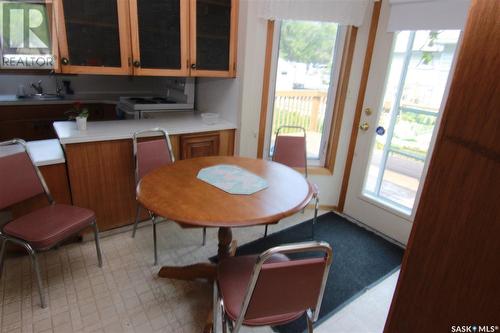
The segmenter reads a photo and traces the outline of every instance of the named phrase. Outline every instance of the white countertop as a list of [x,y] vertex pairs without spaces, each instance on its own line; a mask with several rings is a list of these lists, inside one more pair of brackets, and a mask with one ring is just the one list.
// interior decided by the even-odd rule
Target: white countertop
[[62,144],[128,139],[132,138],[134,132],[159,127],[164,129],[171,135],[205,132],[232,129],[236,129],[237,126],[225,120],[221,119],[214,125],[208,125],[202,122],[200,115],[192,112],[173,112],[164,118],[133,120],[121,120],[90,122],[87,123],[87,129],[82,131],[77,130],[75,122],[73,121],[54,122],[53,126]]
[[[35,165],[39,166],[43,166],[56,164],[65,163],[65,159],[63,151],[58,139],[51,139],[49,140],[40,140],[27,142],[27,147]],[[18,145],[11,145],[13,146],[0,147],[0,157],[13,154],[22,151],[22,147]]]

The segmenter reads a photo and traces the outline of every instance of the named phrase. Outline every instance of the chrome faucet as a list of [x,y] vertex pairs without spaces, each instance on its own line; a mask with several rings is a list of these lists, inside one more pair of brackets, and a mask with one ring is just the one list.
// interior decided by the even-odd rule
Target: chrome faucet
[[51,70],[49,74],[49,75],[54,77],[56,89],[56,94],[57,96],[61,96],[62,94],[63,88],[60,83],[56,74],[54,70]]
[[42,80],[40,80],[36,83],[31,83],[31,87],[35,90],[38,95],[42,95],[43,93]]

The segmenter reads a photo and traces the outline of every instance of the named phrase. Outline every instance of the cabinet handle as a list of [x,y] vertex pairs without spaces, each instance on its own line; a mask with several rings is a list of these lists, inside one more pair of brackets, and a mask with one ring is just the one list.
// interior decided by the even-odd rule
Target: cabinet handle
[[133,62],[134,67],[138,68],[138,67],[142,66],[141,65],[140,61],[137,60]]
[[61,61],[62,65],[68,65],[69,63],[69,59],[65,57],[64,57],[60,59],[62,60]]
[[191,68],[194,69],[196,69],[196,64],[192,63],[194,64],[191,64]]

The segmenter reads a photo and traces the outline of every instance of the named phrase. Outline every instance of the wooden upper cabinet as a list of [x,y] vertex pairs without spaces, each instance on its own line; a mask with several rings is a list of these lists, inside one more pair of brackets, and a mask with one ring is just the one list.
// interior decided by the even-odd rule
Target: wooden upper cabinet
[[238,0],[190,0],[190,54],[191,76],[228,77],[234,77],[236,73],[236,59]]
[[60,53],[61,73],[88,74],[102,74],[125,75],[131,74],[129,62],[130,52],[129,19],[128,0],[56,0],[57,26]]
[[133,70],[135,75],[162,76],[189,76],[188,66],[189,16],[189,2],[185,0],[130,0],[130,14]]
[[59,45],[60,72],[78,74],[140,75],[153,76],[184,76],[235,77],[236,71],[238,0],[54,0],[57,34]]

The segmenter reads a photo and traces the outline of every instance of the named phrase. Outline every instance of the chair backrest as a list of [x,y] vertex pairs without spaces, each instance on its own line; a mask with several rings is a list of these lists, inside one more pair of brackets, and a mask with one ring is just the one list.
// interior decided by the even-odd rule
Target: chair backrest
[[[275,140],[272,159],[274,161],[288,166],[294,168],[304,168],[307,177],[307,156],[306,133],[305,129],[303,127],[293,126],[282,126],[277,129]],[[293,129],[301,131],[304,134],[300,136],[281,134],[284,129]]]
[[[133,138],[133,144],[135,164],[135,173],[136,183],[147,173],[157,168],[174,162],[174,157],[168,134],[164,129],[158,128],[139,131],[134,133]],[[147,134],[155,134],[161,133],[161,138],[147,141],[138,141],[139,136]]]
[[43,177],[37,166],[33,163],[25,142],[20,139],[13,139],[8,141],[0,142],[0,147],[3,151],[0,157],[0,209],[2,209],[45,192],[48,198],[49,202],[53,201],[47,186]]
[[[245,319],[254,319],[308,310],[312,311],[313,321],[317,320],[329,271],[332,261],[332,250],[327,242],[309,242],[280,246],[269,249],[260,255],[254,268],[235,328],[240,327]],[[313,252],[321,252],[323,257],[308,257],[304,259],[299,259],[266,263],[274,254],[301,253],[311,253]]]

